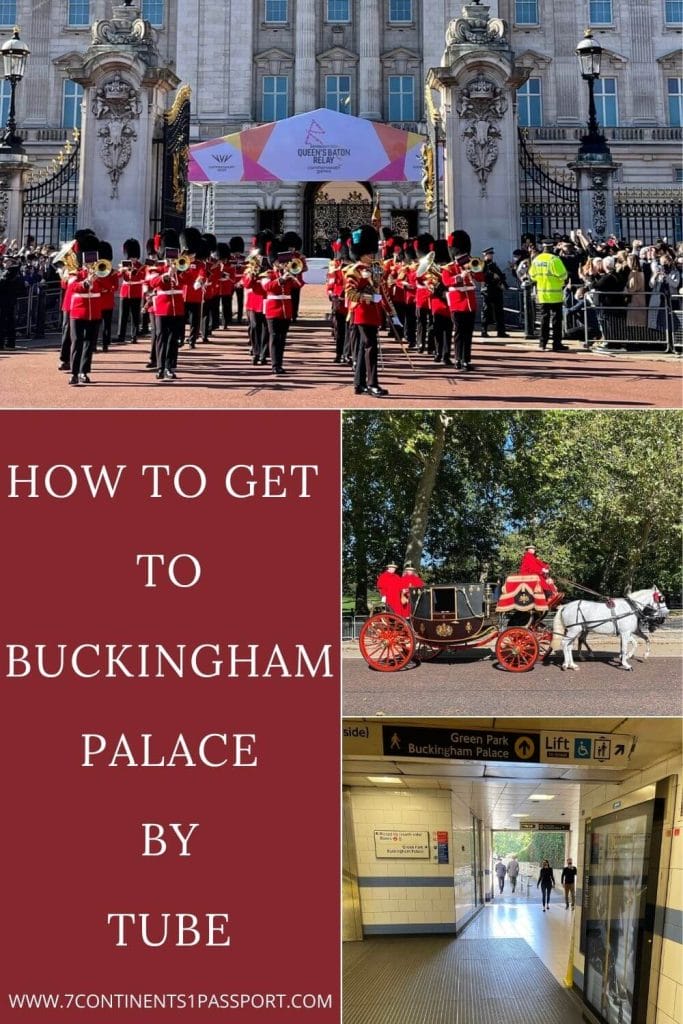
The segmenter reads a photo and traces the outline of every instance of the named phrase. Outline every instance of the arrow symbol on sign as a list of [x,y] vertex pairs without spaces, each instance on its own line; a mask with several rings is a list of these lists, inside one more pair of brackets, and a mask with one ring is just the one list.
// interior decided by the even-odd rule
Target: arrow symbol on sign
[[529,743],[525,740],[523,740],[520,745],[520,749],[523,755],[527,755],[526,754],[531,748]]
[[400,739],[397,733],[394,733],[391,739],[391,743],[390,745],[392,750],[400,750]]
[[625,746],[624,744],[620,744],[615,747],[615,755],[625,754]]

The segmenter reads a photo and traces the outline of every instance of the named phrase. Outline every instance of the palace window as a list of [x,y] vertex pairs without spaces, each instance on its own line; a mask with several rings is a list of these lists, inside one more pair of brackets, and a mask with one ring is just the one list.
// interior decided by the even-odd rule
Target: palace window
[[5,127],[8,120],[11,92],[11,86],[9,81],[5,79],[0,79],[0,127]]
[[594,80],[594,94],[597,120],[601,127],[613,127],[618,125],[617,82],[615,78],[602,78]]
[[17,20],[17,7],[16,0],[0,0],[0,26],[13,26]]
[[164,0],[143,0],[142,5],[142,18],[147,20],[155,27],[163,27],[164,21]]
[[87,27],[90,23],[90,7],[89,0],[68,0],[67,24],[71,27]]
[[537,25],[539,22],[538,0],[515,0],[515,25]]
[[409,23],[413,21],[412,0],[389,0],[389,21],[392,23]]
[[665,0],[665,21],[667,25],[680,25],[683,21],[683,0]]
[[66,79],[63,83],[62,110],[62,127],[70,129],[81,127],[81,122],[83,91],[83,87],[77,83]]
[[325,106],[329,109],[347,114],[351,112],[350,80],[350,76],[344,75],[328,75],[325,79]]
[[612,24],[613,19],[612,0],[590,0],[589,7],[589,19],[591,25]]
[[327,0],[327,22],[350,22],[350,0]]
[[392,122],[413,121],[415,112],[414,77],[410,76],[398,75],[400,76],[388,76],[388,101],[389,115],[388,120]]
[[287,0],[265,0],[265,23],[286,23],[288,19],[288,4]]
[[517,90],[517,98],[518,124],[523,127],[534,127],[543,125],[541,82],[541,78],[529,78],[525,84]]
[[668,78],[667,83],[668,113],[670,126],[683,126],[683,78]]
[[262,91],[262,121],[270,122],[286,118],[288,105],[288,78],[284,76],[264,76]]

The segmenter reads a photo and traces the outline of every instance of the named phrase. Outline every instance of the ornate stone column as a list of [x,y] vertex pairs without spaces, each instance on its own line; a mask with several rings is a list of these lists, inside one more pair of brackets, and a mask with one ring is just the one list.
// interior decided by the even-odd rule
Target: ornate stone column
[[476,2],[463,6],[462,17],[450,21],[446,34],[446,49],[440,66],[428,70],[427,85],[441,93],[442,121],[446,137],[445,200],[448,212],[448,229],[466,229],[472,238],[472,254],[480,254],[485,246],[495,246],[497,263],[507,261],[518,244],[521,231],[519,205],[517,128],[515,118],[515,92],[530,73],[516,63],[507,36],[507,24],[498,18],[489,18],[490,7]]
[[380,3],[364,0],[360,5],[360,22],[359,26],[360,54],[358,72],[359,94],[359,116],[374,120],[381,120],[382,102],[382,70],[380,60]]
[[294,114],[303,113],[316,108],[316,33],[315,0],[298,0],[296,7],[296,32],[294,94]]
[[79,192],[79,227],[91,227],[97,236],[111,242],[117,260],[121,251],[121,242],[128,237],[145,238],[149,233],[153,180],[153,142],[157,123],[163,114],[166,93],[179,85],[179,78],[167,67],[161,67],[153,30],[148,22],[141,19],[139,9],[131,5],[114,6],[112,18],[96,21],[91,28],[92,44],[83,56],[67,69],[70,78],[84,86]]
[[22,224],[23,218],[23,211],[22,206],[23,200],[22,191],[25,186],[25,180],[30,168],[29,160],[26,154],[18,152],[11,152],[6,154],[0,153],[0,237],[16,238],[21,246],[24,241]]

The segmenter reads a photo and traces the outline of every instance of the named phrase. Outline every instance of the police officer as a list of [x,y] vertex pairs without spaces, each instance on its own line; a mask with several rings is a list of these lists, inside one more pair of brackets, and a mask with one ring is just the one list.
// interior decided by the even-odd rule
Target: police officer
[[561,343],[562,333],[562,315],[564,286],[568,275],[565,265],[553,252],[553,240],[544,238],[542,245],[542,252],[534,258],[529,267],[529,276],[536,285],[538,306],[540,310],[540,349],[545,350],[552,332],[552,351],[567,351],[568,347]]
[[505,331],[503,289],[507,287],[507,281],[504,273],[493,260],[494,248],[490,247],[483,250],[484,264],[483,270],[484,278],[481,290],[482,296],[481,331],[481,337],[488,337],[487,328],[490,323],[495,322],[498,337],[508,337]]

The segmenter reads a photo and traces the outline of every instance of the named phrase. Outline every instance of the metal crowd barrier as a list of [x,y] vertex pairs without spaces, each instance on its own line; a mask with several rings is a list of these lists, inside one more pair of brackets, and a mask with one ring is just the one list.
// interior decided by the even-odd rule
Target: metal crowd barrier
[[46,334],[60,331],[61,314],[60,310],[62,291],[59,283],[31,285],[26,295],[18,298],[15,308],[15,328],[17,336],[22,336],[27,338],[42,337]]
[[[594,344],[617,347],[654,348],[670,353],[680,351],[683,337],[683,296],[664,293],[638,293],[638,303],[634,304],[632,295],[629,302],[615,305],[621,298],[619,293],[591,290],[579,309],[571,314],[565,307],[565,339],[581,340],[586,348]],[[603,304],[603,297],[610,304]]]
[[368,616],[346,614],[342,616],[342,641],[349,641],[358,640],[362,626],[367,620]]

